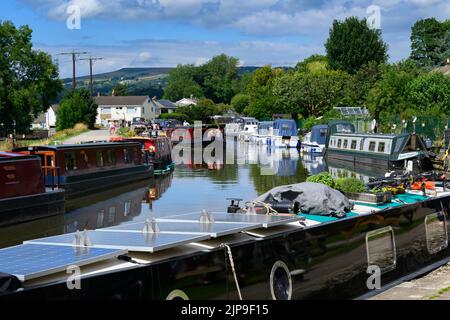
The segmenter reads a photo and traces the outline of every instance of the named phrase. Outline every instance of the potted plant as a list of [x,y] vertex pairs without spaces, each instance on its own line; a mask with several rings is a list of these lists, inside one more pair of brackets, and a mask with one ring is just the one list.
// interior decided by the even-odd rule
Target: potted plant
[[385,191],[377,189],[373,189],[368,192],[366,185],[361,181],[357,179],[353,178],[343,178],[335,180],[336,189],[340,191],[344,194],[350,199],[358,201],[370,202],[378,205],[391,202],[392,198],[392,194],[391,191]]

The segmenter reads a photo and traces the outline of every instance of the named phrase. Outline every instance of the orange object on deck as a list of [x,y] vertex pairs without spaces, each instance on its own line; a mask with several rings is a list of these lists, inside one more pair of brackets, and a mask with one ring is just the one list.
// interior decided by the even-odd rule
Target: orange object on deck
[[[425,189],[430,190],[434,190],[435,188],[435,182],[433,181],[426,181],[425,184]],[[422,186],[422,182],[418,181],[420,182],[415,182],[411,187],[412,190],[421,190]]]

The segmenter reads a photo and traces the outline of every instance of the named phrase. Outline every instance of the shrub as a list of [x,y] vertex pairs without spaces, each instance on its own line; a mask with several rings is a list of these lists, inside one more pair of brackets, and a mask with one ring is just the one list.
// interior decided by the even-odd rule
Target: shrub
[[339,178],[341,179],[336,179],[335,183],[336,189],[344,193],[360,193],[368,191],[364,183],[360,180],[353,178]]
[[326,185],[332,188],[335,188],[335,181],[333,177],[327,172],[322,172],[318,174],[308,177],[306,181],[308,182],[321,183]]

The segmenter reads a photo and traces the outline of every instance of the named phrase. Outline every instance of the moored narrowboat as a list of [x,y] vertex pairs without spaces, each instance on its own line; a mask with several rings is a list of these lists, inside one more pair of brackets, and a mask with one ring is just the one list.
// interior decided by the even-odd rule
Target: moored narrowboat
[[125,142],[121,143],[93,143],[70,145],[41,146],[20,148],[13,150],[16,152],[33,155],[37,155],[41,158],[45,179],[46,186],[58,185],[61,188],[65,189],[67,199],[85,195],[93,192],[105,190],[113,187],[117,187],[129,182],[152,178],[153,176],[153,164],[145,162],[139,143],[134,143]]
[[336,133],[330,135],[326,152],[327,158],[335,159],[343,161],[349,161],[355,164],[362,164],[373,167],[378,167],[387,170],[399,170],[409,166],[411,170],[427,171],[432,170],[432,165],[425,145],[420,137],[414,134],[407,133],[395,134],[377,134],[355,133]]
[[146,161],[153,163],[155,175],[160,174],[164,174],[168,173],[174,169],[174,164],[172,160],[172,147],[170,139],[166,136],[144,137],[136,136],[138,137],[115,137],[111,138],[111,142],[136,142],[140,143]]
[[46,189],[41,168],[41,162],[39,157],[7,152],[0,152],[0,225],[4,225],[9,224],[28,221],[44,217],[56,215],[64,213],[64,190]]

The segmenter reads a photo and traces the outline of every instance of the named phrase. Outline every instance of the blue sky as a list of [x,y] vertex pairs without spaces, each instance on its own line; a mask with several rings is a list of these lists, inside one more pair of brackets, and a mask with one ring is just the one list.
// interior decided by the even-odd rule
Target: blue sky
[[[18,25],[28,24],[34,31],[33,40],[35,47],[48,52],[56,58],[58,53],[75,49],[89,52],[94,56],[105,57],[104,61],[96,62],[95,73],[110,71],[124,67],[174,66],[180,63],[201,64],[217,54],[224,53],[238,57],[243,65],[292,65],[314,53],[324,53],[323,45],[333,19],[342,19],[349,16],[368,17],[367,8],[372,5],[380,7],[382,36],[389,46],[390,61],[397,61],[407,57],[410,51],[410,28],[417,19],[433,16],[441,20],[450,17],[450,1],[434,0],[380,0],[376,1],[306,0],[1,0],[0,5],[0,20],[9,20]],[[81,30],[69,30],[65,22],[69,16],[67,8],[74,5],[81,10]],[[71,74],[70,57],[59,57],[60,73],[63,78]],[[87,63],[78,62],[78,75],[88,74]]]

